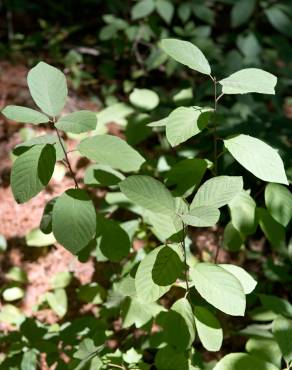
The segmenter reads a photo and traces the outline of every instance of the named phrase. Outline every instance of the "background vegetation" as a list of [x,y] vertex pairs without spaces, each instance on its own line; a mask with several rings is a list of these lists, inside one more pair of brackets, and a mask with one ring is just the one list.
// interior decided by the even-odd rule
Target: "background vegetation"
[[[126,139],[128,143],[147,155],[148,161],[143,173],[154,175],[162,181],[176,194],[184,193],[188,184],[198,185],[199,180],[193,178],[191,173],[182,177],[177,162],[190,158],[205,158],[213,162],[213,140],[203,132],[186,143],[173,149],[166,140],[164,130],[146,125],[164,117],[176,107],[182,105],[213,106],[213,85],[204,76],[184,67],[168,57],[159,46],[159,41],[167,36],[191,41],[202,50],[212,66],[213,73],[220,79],[242,68],[257,67],[275,74],[278,78],[275,96],[255,94],[228,96],[221,100],[218,109],[218,138],[240,132],[257,137],[280,151],[290,183],[292,178],[291,120],[292,116],[292,59],[291,46],[292,6],[290,1],[223,0],[193,1],[148,0],[136,1],[113,0],[51,1],[34,2],[19,0],[0,2],[0,109],[9,104],[34,106],[27,92],[25,79],[28,69],[43,60],[63,70],[69,82],[69,101],[65,109],[66,113],[79,109],[98,111],[98,133],[110,133]],[[76,369],[121,368],[175,370],[171,367],[157,364],[157,351],[163,339],[157,322],[153,323],[154,312],[141,313],[142,307],[129,308],[129,298],[125,298],[125,286],[121,287],[124,277],[131,268],[159,243],[158,238],[121,198],[117,188],[106,188],[106,181],[89,187],[97,208],[103,213],[110,212],[126,231],[132,243],[131,256],[120,263],[112,262],[90,250],[78,256],[79,262],[46,235],[39,232],[39,224],[43,208],[48,201],[72,185],[70,174],[61,162],[55,170],[52,183],[37,199],[24,206],[15,206],[9,186],[9,177],[14,146],[45,132],[43,127],[26,127],[0,117],[0,166],[1,176],[0,217],[1,276],[0,349],[3,369]],[[226,206],[216,228],[191,228],[187,242],[190,260],[213,261],[218,251],[218,262],[239,264],[251,273],[258,283],[256,289],[248,298],[248,308],[245,318],[236,318],[220,314],[224,334],[223,348],[216,352],[207,351],[197,338],[189,368],[212,369],[221,357],[231,352],[247,352],[280,368],[288,367],[292,360],[291,347],[279,349],[272,332],[272,322],[278,314],[291,320],[292,314],[291,295],[292,249],[289,219],[292,199],[287,196],[288,220],[286,228],[269,214],[244,240],[236,233],[225,231],[230,215]],[[218,174],[244,175],[245,185],[259,208],[267,209],[266,185],[236,163],[227,153],[218,158]],[[70,157],[79,180],[89,163],[72,152]],[[159,98],[157,102],[133,97],[134,88],[152,90]],[[182,294],[178,286],[163,298],[163,306],[168,308]],[[70,151],[83,136],[68,133],[64,138]],[[285,333],[284,342],[291,343],[292,323]],[[212,174],[208,170],[200,180],[207,180]],[[218,154],[224,150],[218,141]],[[103,362],[96,355],[102,352]]]

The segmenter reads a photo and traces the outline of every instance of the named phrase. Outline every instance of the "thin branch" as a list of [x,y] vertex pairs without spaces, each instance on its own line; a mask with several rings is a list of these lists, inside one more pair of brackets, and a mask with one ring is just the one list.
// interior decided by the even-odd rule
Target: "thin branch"
[[218,102],[224,95],[223,91],[216,99],[216,102]]
[[113,367],[114,368],[123,369],[121,370],[126,370],[126,367],[122,366],[124,365],[119,365],[111,363],[108,363],[107,365]]
[[215,177],[217,174],[217,122],[216,118],[217,106],[217,88],[216,77],[213,77],[214,89],[214,120],[213,118],[214,126],[213,138],[214,144],[214,169]]
[[187,260],[186,251],[185,240],[187,232],[187,230],[186,226],[184,222],[182,222],[183,226],[183,238],[181,244],[183,250],[184,258],[185,273],[186,291],[186,296],[189,292],[190,287],[189,289],[188,274],[188,269]]
[[[54,126],[56,132],[58,137],[58,139],[64,153],[66,162],[68,166],[71,176],[73,179],[75,184],[75,188],[78,189],[79,187],[77,180],[70,163],[66,150],[63,144],[62,140],[60,136],[59,130]],[[53,123],[55,123],[55,119],[54,118]]]

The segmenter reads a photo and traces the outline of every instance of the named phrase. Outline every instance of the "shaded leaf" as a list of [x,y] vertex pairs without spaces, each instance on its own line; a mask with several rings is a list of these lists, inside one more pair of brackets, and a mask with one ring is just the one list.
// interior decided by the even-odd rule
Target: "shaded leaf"
[[39,193],[49,182],[53,173],[56,160],[56,155],[55,148],[51,145],[46,144],[42,145],[36,145],[32,147],[18,157],[13,164],[11,175],[11,186],[14,197],[17,203],[23,203],[29,200]]
[[84,248],[94,237],[96,230],[96,214],[94,206],[90,198],[84,190],[76,189],[69,189],[58,198],[54,206],[53,210],[52,229],[57,241],[59,242],[72,253],[75,254]]

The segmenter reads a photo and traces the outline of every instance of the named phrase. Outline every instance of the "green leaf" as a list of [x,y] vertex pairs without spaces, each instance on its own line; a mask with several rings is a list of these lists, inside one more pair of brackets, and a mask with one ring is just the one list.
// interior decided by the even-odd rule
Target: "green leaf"
[[65,104],[68,93],[65,75],[61,71],[54,67],[48,64],[43,62],[39,62],[35,67],[30,70],[27,77],[27,81],[31,95],[37,106],[45,113],[53,117],[57,116],[61,111]]
[[132,7],[131,12],[131,16],[132,20],[135,20],[146,17],[152,13],[153,12],[155,8],[155,4],[153,0],[140,0]]
[[[60,160],[64,159],[64,153],[62,147],[59,142],[57,135],[47,134],[48,135],[43,135],[35,137],[19,144],[15,146],[13,152],[17,157],[29,148],[35,145],[49,144],[54,146],[54,147],[56,151],[56,160]],[[61,140],[63,145],[66,151],[66,145],[62,138]]]
[[286,300],[285,299],[270,295],[260,294],[259,297],[262,304],[265,309],[272,311],[280,315],[287,316],[292,318],[292,305]]
[[249,235],[254,233],[257,225],[256,212],[256,204],[252,197],[245,191],[240,191],[228,204],[231,215],[232,224],[241,234],[245,235]]
[[250,294],[255,288],[257,284],[257,283],[250,274],[249,274],[242,268],[238,266],[230,264],[219,264],[219,266],[223,268],[230,273],[239,280],[245,294]]
[[8,288],[4,290],[2,294],[5,301],[9,301],[7,302],[18,300],[24,297],[24,293],[23,289],[20,288],[15,286],[15,287]]
[[292,217],[292,196],[289,189],[279,184],[271,183],[266,186],[265,193],[265,203],[268,210],[271,216],[279,223],[285,227],[288,225]]
[[86,185],[93,186],[110,186],[117,185],[120,181],[125,179],[124,175],[118,171],[113,169],[109,166],[105,165],[94,164],[89,166],[86,170],[84,177],[84,181]]
[[187,360],[184,353],[176,350],[173,347],[169,346],[165,346],[167,347],[160,348],[157,353],[155,357],[155,364],[158,370],[172,370],[176,369],[183,370],[188,370],[189,368]]
[[166,174],[166,185],[172,187],[176,185],[175,189],[173,191],[174,196],[188,196],[198,186],[202,179],[206,171],[207,167],[207,160],[202,159],[193,158],[195,159],[187,159],[180,161],[173,166]]
[[45,115],[35,110],[28,108],[20,106],[13,105],[9,105],[4,108],[1,112],[7,119],[13,120],[17,122],[36,124],[47,123],[50,119]]
[[226,226],[224,230],[223,243],[224,247],[229,250],[234,252],[240,250],[243,244],[243,240],[241,235],[238,231],[233,225],[230,221]]
[[173,216],[175,213],[175,202],[170,192],[162,183],[155,179],[149,176],[139,175],[135,175],[129,177],[122,181],[119,185],[122,192],[128,199],[142,207],[151,211],[154,212]]
[[94,237],[96,230],[96,212],[93,203],[86,192],[84,190],[76,189],[69,189],[58,198],[54,206],[53,211],[52,227],[55,238],[59,242],[72,253],[75,254],[84,248]]
[[252,93],[271,94],[275,94],[275,88],[277,81],[277,77],[270,73],[260,69],[254,68],[246,68],[232,74],[228,77],[218,82],[222,85],[222,92],[225,94],[241,94]]
[[289,363],[292,361],[292,345],[291,347],[292,339],[292,320],[286,318],[282,316],[278,316],[273,322],[273,325],[272,330],[275,338],[281,350],[283,356],[286,362]]
[[181,217],[185,224],[197,227],[205,227],[214,226],[218,221],[220,216],[220,212],[217,208],[211,207],[206,206],[206,207],[203,206],[201,207],[192,208],[188,213],[182,215]]
[[124,103],[116,103],[107,107],[100,111],[96,114],[97,117],[98,127],[102,127],[107,124],[111,122],[115,122],[118,124],[123,124],[127,123],[127,122],[126,118],[134,112],[133,108],[130,106]]
[[27,246],[34,247],[43,247],[51,245],[55,243],[56,241],[54,236],[53,233],[45,234],[40,230],[40,229],[37,228],[33,229],[27,234],[25,238]]
[[66,314],[67,310],[67,305],[68,305],[66,293],[64,289],[58,289],[53,292],[47,292],[46,295],[46,299],[49,305],[54,312],[61,318]]
[[256,4],[256,0],[247,0],[243,1],[237,1],[232,8],[231,13],[231,24],[233,28],[238,27],[247,22],[250,18],[255,9]]
[[121,315],[123,320],[123,328],[127,328],[135,324],[136,328],[140,328],[150,321],[154,317],[160,312],[163,308],[156,303],[147,303],[147,305],[142,301],[134,297],[130,298],[126,298],[122,305]]
[[52,220],[53,208],[57,198],[52,198],[46,205],[44,209],[40,224],[40,231],[45,234],[49,234],[52,233]]
[[127,352],[123,354],[123,359],[126,363],[131,364],[135,364],[139,362],[142,357],[142,354],[139,354],[132,346]]
[[6,323],[19,326],[25,319],[24,315],[21,312],[18,308],[10,304],[6,304],[1,306],[0,315],[0,321]]
[[280,6],[282,6],[275,5],[264,10],[267,17],[272,26],[278,31],[287,36],[291,39],[291,33],[292,21],[290,17],[282,10]]
[[211,69],[209,64],[206,58],[199,48],[189,42],[176,39],[163,39],[161,42],[161,47],[164,51],[167,54],[178,62],[188,66],[188,67],[197,71],[204,74],[210,75]]
[[174,6],[170,1],[164,0],[157,0],[156,5],[156,9],[158,13],[165,22],[169,24],[171,21],[173,17],[174,11]]
[[12,281],[21,283],[25,283],[28,281],[26,272],[21,268],[17,266],[13,266],[5,275],[5,278]]
[[23,203],[29,200],[43,190],[50,180],[53,173],[56,160],[56,154],[55,149],[52,145],[46,144],[44,145],[36,145],[27,150],[27,151],[18,157],[13,164],[11,175],[11,186],[14,197],[17,203]]
[[97,120],[96,114],[90,111],[84,110],[79,110],[81,111],[74,112],[60,118],[55,125],[58,129],[68,132],[77,134],[93,130],[96,128]]
[[231,353],[222,358],[216,365],[213,370],[242,370],[246,369],[251,370],[280,370],[276,366],[270,363],[266,362],[261,359],[251,355],[244,353]]
[[281,351],[276,341],[272,339],[264,338],[251,338],[247,341],[246,346],[246,351],[251,355],[260,358],[265,361],[272,363],[279,368],[280,368],[282,354],[281,356]]
[[163,337],[165,342],[180,351],[184,351],[189,348],[192,344],[195,338],[195,326],[194,317],[193,313],[192,308],[189,302],[186,298],[180,298],[174,303],[169,311],[161,314],[158,316],[157,321],[158,325],[162,327],[163,331]]
[[50,284],[53,290],[54,289],[65,288],[70,284],[72,277],[71,273],[68,271],[63,271],[56,273],[52,278],[51,277]]
[[216,317],[208,310],[204,307],[197,306],[194,310],[195,322],[198,335],[203,346],[209,351],[219,351],[221,347],[223,339],[223,332],[220,323]]
[[147,89],[141,89],[135,88],[132,92],[129,97],[130,102],[135,106],[141,109],[146,110],[152,110],[158,106],[159,102],[159,97],[157,93],[151,90]]
[[138,299],[146,303],[154,302],[163,295],[170,289],[170,286],[161,286],[157,284],[153,281],[152,273],[157,257],[158,253],[165,247],[161,246],[156,248],[152,251],[143,259],[138,267],[135,277],[135,283]]
[[280,224],[270,215],[266,209],[262,208],[257,208],[257,213],[259,221],[260,226],[266,237],[269,240],[273,247],[281,249],[285,244],[285,227]]
[[88,138],[84,139],[78,146],[77,148],[80,153],[86,157],[92,160],[96,161],[100,163],[125,172],[138,171],[141,166],[145,161],[145,159],[125,141],[116,136],[108,135],[98,135]]
[[284,166],[281,158],[276,150],[257,138],[242,134],[241,134],[225,140],[224,141],[225,146],[231,154],[241,165],[255,176],[264,181],[271,182],[280,183],[288,185],[288,181],[285,172]]
[[227,204],[242,190],[243,186],[243,181],[241,176],[219,176],[210,179],[205,182],[198,190],[190,206],[191,209],[208,206],[211,207],[219,208]]
[[96,236],[99,247],[104,256],[108,258],[111,261],[119,261],[123,258],[127,256],[130,250],[131,245],[129,237],[125,230],[115,220],[107,219],[100,215],[97,215],[97,227]]
[[238,279],[221,267],[210,263],[199,263],[190,270],[190,277],[196,289],[206,301],[218,309],[227,314],[235,316],[243,316],[245,311],[246,302],[244,292]]
[[195,106],[193,107],[180,107],[171,112],[167,118],[166,125],[166,136],[172,147],[179,145],[181,143],[182,143],[201,132],[207,125],[210,117],[210,115],[213,110],[210,108],[203,108]]
[[177,248],[173,247],[165,246],[157,254],[155,262],[153,266],[152,275],[153,282],[158,285],[163,286],[167,286],[172,284],[182,275],[184,266],[183,259],[178,245]]
[[35,350],[31,349],[27,351],[23,354],[23,355],[21,363],[21,370],[36,370],[37,368],[37,355]]

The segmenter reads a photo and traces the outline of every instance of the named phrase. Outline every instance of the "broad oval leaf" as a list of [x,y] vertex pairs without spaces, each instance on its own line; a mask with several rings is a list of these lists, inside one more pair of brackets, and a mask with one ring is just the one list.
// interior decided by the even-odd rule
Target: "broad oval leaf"
[[222,92],[225,94],[239,94],[254,93],[271,94],[275,94],[275,88],[277,81],[277,77],[270,73],[260,69],[256,68],[246,68],[232,74],[228,77],[218,82],[222,85]]
[[171,346],[165,346],[167,347],[160,348],[157,353],[155,357],[155,365],[158,370],[172,370],[176,369],[183,370],[189,370],[188,362],[184,352],[176,350]]
[[163,0],[158,0],[156,3],[156,9],[158,13],[165,22],[169,24],[171,22],[174,12],[174,6],[171,1]]
[[149,176],[139,175],[133,175],[120,182],[119,186],[123,194],[133,202],[146,209],[150,210],[150,211],[173,216],[175,213],[175,202],[169,190],[162,183],[155,179]]
[[230,264],[219,264],[219,266],[223,268],[227,271],[229,272],[237,278],[242,286],[243,290],[245,294],[250,294],[255,288],[257,284],[257,283],[250,274],[245,271],[244,269],[239,266],[234,265]]
[[282,225],[286,227],[289,223],[292,217],[292,195],[289,190],[289,189],[279,184],[271,183],[266,186],[265,193],[265,203],[268,210],[271,216],[278,222]]
[[213,313],[204,307],[197,306],[194,310],[194,314],[197,333],[203,346],[209,351],[219,351],[221,347],[223,339],[223,332],[220,323]]
[[76,189],[69,189],[58,198],[53,208],[52,227],[55,238],[59,242],[72,253],[75,254],[84,248],[94,237],[96,230],[96,212],[93,203],[86,192],[84,190]]
[[173,283],[182,275],[184,266],[181,254],[178,249],[173,247],[165,246],[157,254],[155,262],[153,266],[152,274],[152,278],[155,283],[161,286],[167,286]]
[[169,311],[165,313],[163,313],[158,317],[157,322],[163,329],[163,336],[165,341],[170,345],[174,347],[180,351],[184,351],[191,346],[195,338],[195,325],[193,311],[191,306],[189,302],[186,298],[180,298],[174,303]]
[[246,301],[243,289],[239,281],[230,273],[221,267],[210,263],[199,263],[190,270],[190,277],[196,289],[206,301],[218,309],[227,314],[235,316],[243,316],[245,311]]
[[53,173],[56,160],[56,153],[55,149],[52,145],[47,144],[43,145],[36,145],[32,147],[18,157],[13,164],[11,175],[11,186],[14,197],[17,203],[23,203],[29,200],[39,193],[49,182]]
[[231,353],[222,358],[216,365],[213,370],[236,370],[234,369],[242,370],[246,369],[251,370],[280,370],[276,366],[268,362],[266,362],[259,358],[245,353]]
[[46,294],[46,298],[49,305],[54,312],[61,318],[66,314],[68,305],[68,301],[66,291],[63,289],[57,289],[53,292],[47,292]]
[[179,145],[181,143],[182,143],[201,132],[207,125],[210,117],[210,115],[213,110],[210,108],[203,108],[195,106],[196,107],[180,107],[171,112],[167,118],[166,125],[166,136],[172,147]]
[[249,235],[254,233],[257,225],[256,210],[256,204],[252,197],[245,191],[241,191],[227,204],[230,210],[232,223],[235,228],[243,235]]
[[270,241],[271,245],[277,249],[281,250],[281,248],[286,248],[285,245],[285,230],[284,226],[277,222],[269,213],[266,209],[262,208],[257,208],[257,213],[259,221],[259,224],[263,232],[268,240]]
[[146,303],[154,302],[167,292],[170,288],[170,286],[161,286],[157,284],[153,281],[152,273],[159,251],[165,247],[161,246],[152,251],[143,259],[138,267],[135,277],[135,283],[137,295],[140,300]]
[[148,89],[141,89],[135,88],[132,92],[129,97],[130,102],[135,106],[141,109],[147,110],[151,110],[157,107],[159,103],[159,97],[156,92],[153,91]]
[[191,209],[199,207],[206,207],[204,206],[219,208],[227,204],[242,190],[243,186],[243,182],[242,177],[238,176],[219,176],[210,179],[205,182],[198,190],[190,206]]
[[232,222],[229,222],[224,229],[223,244],[225,248],[231,251],[239,251],[243,245],[243,241],[244,241],[241,235],[237,229],[233,226]]
[[186,197],[191,194],[194,189],[198,186],[202,179],[206,171],[208,164],[207,160],[194,158],[192,159],[185,159],[180,161],[173,166],[166,174],[166,185],[172,187],[176,186],[172,193],[177,197],[181,196]]
[[292,320],[286,318],[282,316],[278,316],[273,322],[273,325],[272,330],[275,338],[281,350],[283,356],[286,362],[289,363],[292,361],[292,345],[291,347],[292,339]]
[[138,171],[141,166],[146,160],[125,141],[116,136],[108,135],[98,135],[88,138],[84,139],[78,146],[77,148],[80,153],[86,157],[99,163],[111,166],[113,168],[118,169],[125,172]]
[[32,97],[38,107],[45,113],[52,117],[54,117],[58,115],[64,107],[68,93],[67,89],[67,85],[65,75],[61,71],[54,67],[48,64],[43,62],[39,62],[36,66],[31,69],[28,74],[27,79],[28,86]]
[[147,16],[153,12],[155,8],[155,4],[154,0],[139,0],[132,8],[131,10],[131,14],[132,20],[135,20],[146,17]]
[[273,363],[273,364],[279,368],[280,368],[282,355],[279,346],[275,340],[274,339],[266,338],[250,338],[247,342],[245,348],[246,346],[246,351],[253,356],[263,359],[265,361]]
[[90,186],[110,186],[117,185],[120,181],[125,179],[125,176],[120,172],[111,168],[110,166],[97,164],[93,164],[87,168],[85,172],[84,179],[85,184],[89,185]]
[[225,146],[234,158],[245,168],[255,176],[264,181],[271,182],[280,183],[288,185],[288,181],[285,172],[284,166],[281,157],[275,149],[258,139],[247,135],[241,134],[225,140],[224,141]]
[[199,48],[191,43],[187,41],[183,41],[178,39],[163,39],[161,42],[161,47],[164,51],[167,54],[178,62],[188,66],[190,68],[204,74],[210,75],[211,69],[209,64],[206,58]]
[[218,221],[220,216],[220,212],[217,208],[211,207],[206,206],[206,207],[203,206],[201,207],[192,208],[188,213],[182,215],[182,220],[183,220],[185,224],[197,227],[205,227],[214,226]]
[[8,105],[10,106],[5,107],[1,112],[5,117],[11,120],[18,122],[36,124],[46,123],[50,120],[49,119],[46,115],[42,114],[42,113],[32,109],[20,106],[12,105]]
[[108,258],[111,261],[119,261],[123,258],[127,256],[130,250],[131,245],[129,237],[125,230],[114,220],[108,219],[98,214],[97,219],[97,229],[96,236],[99,247],[104,256]]
[[96,128],[97,120],[96,114],[90,111],[85,110],[81,110],[81,111],[74,112],[64,116],[59,119],[55,125],[58,129],[68,132],[77,134],[93,130]]
[[[64,152],[62,147],[60,143],[59,142],[57,135],[47,134],[45,135],[37,136],[30,139],[15,146],[13,153],[17,156],[18,156],[24,152],[26,149],[35,145],[48,144],[50,144],[54,146],[56,151],[56,160],[60,160],[64,159]],[[66,151],[66,143],[61,139],[63,145]]]

